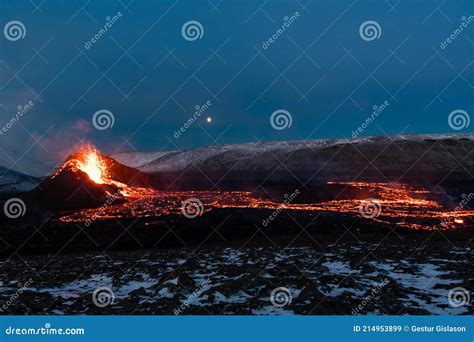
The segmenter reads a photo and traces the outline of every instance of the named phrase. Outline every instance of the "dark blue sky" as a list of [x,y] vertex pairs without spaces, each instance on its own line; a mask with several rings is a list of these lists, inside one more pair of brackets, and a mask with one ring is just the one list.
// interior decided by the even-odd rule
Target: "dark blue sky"
[[[20,21],[26,29],[26,36],[13,42],[0,35],[0,126],[4,126],[15,114],[17,106],[33,101],[34,106],[0,137],[2,150],[17,151],[0,159],[5,166],[29,168],[28,160],[53,161],[67,153],[80,139],[87,139],[108,153],[118,150],[173,150],[228,143],[238,143],[259,140],[282,140],[348,137],[370,116],[374,106],[388,101],[389,105],[360,135],[419,133],[468,132],[472,125],[455,132],[448,124],[448,114],[458,108],[473,113],[474,67],[473,63],[474,21],[467,24],[456,38],[443,49],[439,47],[473,12],[473,1],[430,1],[426,0],[376,1],[257,1],[253,0],[131,1],[39,1],[4,1],[0,3],[1,27],[14,20]],[[100,109],[108,109],[116,119],[112,128],[97,131],[92,124],[92,116]],[[273,129],[269,121],[272,112],[282,108],[291,114],[292,126],[282,130]],[[358,32],[361,24],[369,20],[376,21],[381,29],[380,38],[370,41],[363,40]],[[191,20],[197,21],[204,27],[201,39],[190,41],[184,39],[181,32],[183,24]],[[193,115],[194,107],[211,101],[211,107],[176,139],[173,134]],[[88,50],[85,45],[119,10],[122,15]],[[299,14],[266,50],[261,46],[284,24],[284,18],[293,16]],[[212,116],[212,123],[205,122],[208,116]]]

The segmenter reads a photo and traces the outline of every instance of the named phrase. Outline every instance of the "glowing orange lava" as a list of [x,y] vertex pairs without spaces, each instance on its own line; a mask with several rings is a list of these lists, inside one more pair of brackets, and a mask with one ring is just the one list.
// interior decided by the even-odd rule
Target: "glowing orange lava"
[[104,162],[100,158],[95,150],[91,150],[86,152],[82,159],[83,160],[78,160],[78,168],[82,171],[88,175],[91,180],[98,184],[102,184],[105,183],[106,170],[106,166]]
[[[227,192],[205,191],[190,191],[174,192],[124,186],[120,190],[128,201],[102,208],[99,215],[105,219],[135,217],[149,218],[182,213],[182,202],[191,197],[199,198],[204,205],[204,211],[210,211],[216,208],[237,208],[306,211],[316,217],[333,214],[351,216],[358,218],[417,230],[449,229],[463,226],[474,218],[474,210],[465,209],[456,211],[449,210],[436,201],[428,198],[429,190],[422,188],[414,188],[404,184],[356,182],[329,182],[329,184],[338,184],[360,189],[372,194],[377,197],[377,212],[372,216],[364,215],[362,210],[368,202],[364,199],[335,199],[317,203],[277,203],[267,199],[253,197],[250,192],[234,191]],[[86,209],[75,212],[71,212],[59,219],[64,222],[82,222],[92,215],[97,215],[97,209]],[[115,181],[107,179],[107,184]]]

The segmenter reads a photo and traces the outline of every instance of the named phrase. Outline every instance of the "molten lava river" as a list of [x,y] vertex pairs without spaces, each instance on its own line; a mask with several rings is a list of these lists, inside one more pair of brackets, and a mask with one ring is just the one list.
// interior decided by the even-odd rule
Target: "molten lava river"
[[474,218],[474,210],[468,210],[460,207],[450,210],[437,201],[428,198],[431,193],[428,189],[414,187],[404,184],[396,183],[342,182],[329,182],[328,184],[355,188],[361,192],[373,194],[374,199],[337,199],[316,203],[296,203],[286,200],[282,203],[275,202],[268,199],[255,197],[251,192],[237,191],[162,191],[146,188],[131,187],[111,179],[107,171],[106,163],[94,151],[86,154],[79,160],[73,161],[77,168],[88,174],[90,179],[98,184],[105,184],[114,186],[116,193],[109,192],[109,197],[105,204],[98,208],[63,212],[58,215],[61,222],[85,222],[92,219],[99,220],[130,218],[156,218],[165,216],[186,214],[198,216],[217,208],[244,208],[277,211],[287,210],[306,211],[310,215],[347,215],[386,224],[393,224],[407,228],[428,230],[457,228],[471,225]]

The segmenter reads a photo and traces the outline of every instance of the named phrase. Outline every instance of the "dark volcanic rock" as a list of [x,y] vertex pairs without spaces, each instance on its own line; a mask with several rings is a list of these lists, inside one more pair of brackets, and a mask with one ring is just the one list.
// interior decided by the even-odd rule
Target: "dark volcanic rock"
[[[66,253],[90,250],[128,250],[148,248],[167,249],[194,246],[238,246],[244,244],[250,238],[258,245],[267,245],[273,241],[295,246],[301,243],[318,245],[321,241],[337,241],[343,237],[357,241],[381,242],[389,234],[395,231],[397,236],[417,237],[426,238],[432,235],[432,231],[419,231],[371,221],[364,218],[333,214],[318,216],[310,215],[302,211],[284,211],[267,227],[262,227],[261,222],[272,214],[273,210],[257,209],[243,209],[227,208],[225,209],[216,209],[193,219],[189,219],[180,214],[167,216],[159,220],[155,218],[124,218],[119,220],[98,220],[87,223],[64,223],[53,220],[41,226],[41,234],[36,234],[35,227],[4,227],[0,234],[0,256],[15,252],[20,255],[52,253]],[[468,242],[474,237],[471,227],[446,231],[439,235],[434,235],[433,239]],[[125,232],[124,227],[128,227]]]
[[[460,307],[450,306],[447,297],[454,286],[469,288],[473,280],[470,264],[473,259],[472,244],[428,241],[424,239],[401,239],[393,236],[378,243],[338,241],[334,243],[323,243],[319,246],[303,245],[296,247],[281,245],[263,247],[245,246],[218,248],[149,250],[113,252],[79,253],[52,257],[48,255],[9,258],[0,264],[0,271],[9,282],[0,287],[0,301],[7,302],[18,289],[18,283],[31,279],[32,284],[2,314],[91,314],[112,315],[116,314],[197,315],[253,314],[258,315],[303,314],[310,315],[349,314],[366,315],[388,314],[397,315],[415,314],[434,315],[472,315],[474,307],[468,304]],[[114,294],[114,300],[107,307],[97,307],[92,300],[95,289],[107,286]],[[274,307],[271,302],[272,292],[284,286],[292,298],[284,307]]]
[[68,210],[88,208],[94,208],[103,205],[110,193],[116,193],[118,189],[114,185],[98,184],[92,181],[87,174],[71,166],[63,169],[58,173],[46,179],[31,193],[32,197],[37,199],[40,206],[46,209],[53,210]]
[[97,156],[106,168],[106,176],[107,181],[101,184],[95,182],[84,172],[78,166],[77,160],[82,160],[81,152],[70,156],[66,162],[61,166],[55,174],[47,178],[42,182],[29,194],[33,200],[38,202],[42,208],[53,210],[67,210],[91,208],[95,208],[101,206],[106,203],[107,199],[113,196],[114,204],[122,199],[117,182],[125,185],[132,186],[147,187],[149,176],[136,169],[126,166],[108,157],[101,155]]

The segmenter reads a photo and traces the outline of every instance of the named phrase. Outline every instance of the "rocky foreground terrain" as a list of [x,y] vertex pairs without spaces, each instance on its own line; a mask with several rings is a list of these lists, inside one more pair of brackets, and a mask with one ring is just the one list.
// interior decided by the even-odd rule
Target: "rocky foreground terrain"
[[[472,266],[474,260],[473,243],[451,244],[418,239],[407,240],[392,235],[379,244],[351,241],[322,244],[318,246],[294,246],[285,248],[269,243],[265,246],[240,246],[219,248],[156,250],[145,250],[99,253],[85,253],[56,256],[50,255],[8,259],[0,262],[0,270],[3,276],[0,286],[0,302],[7,302],[23,284],[28,283],[20,298],[3,311],[7,314],[98,314],[213,315],[222,314],[226,315],[351,314],[406,314],[441,315],[474,314],[474,308],[469,303],[456,307],[449,304],[449,291],[455,287],[472,288],[474,281]],[[96,289],[103,292],[102,303],[93,300]],[[272,300],[272,294],[279,291],[281,296]]]

